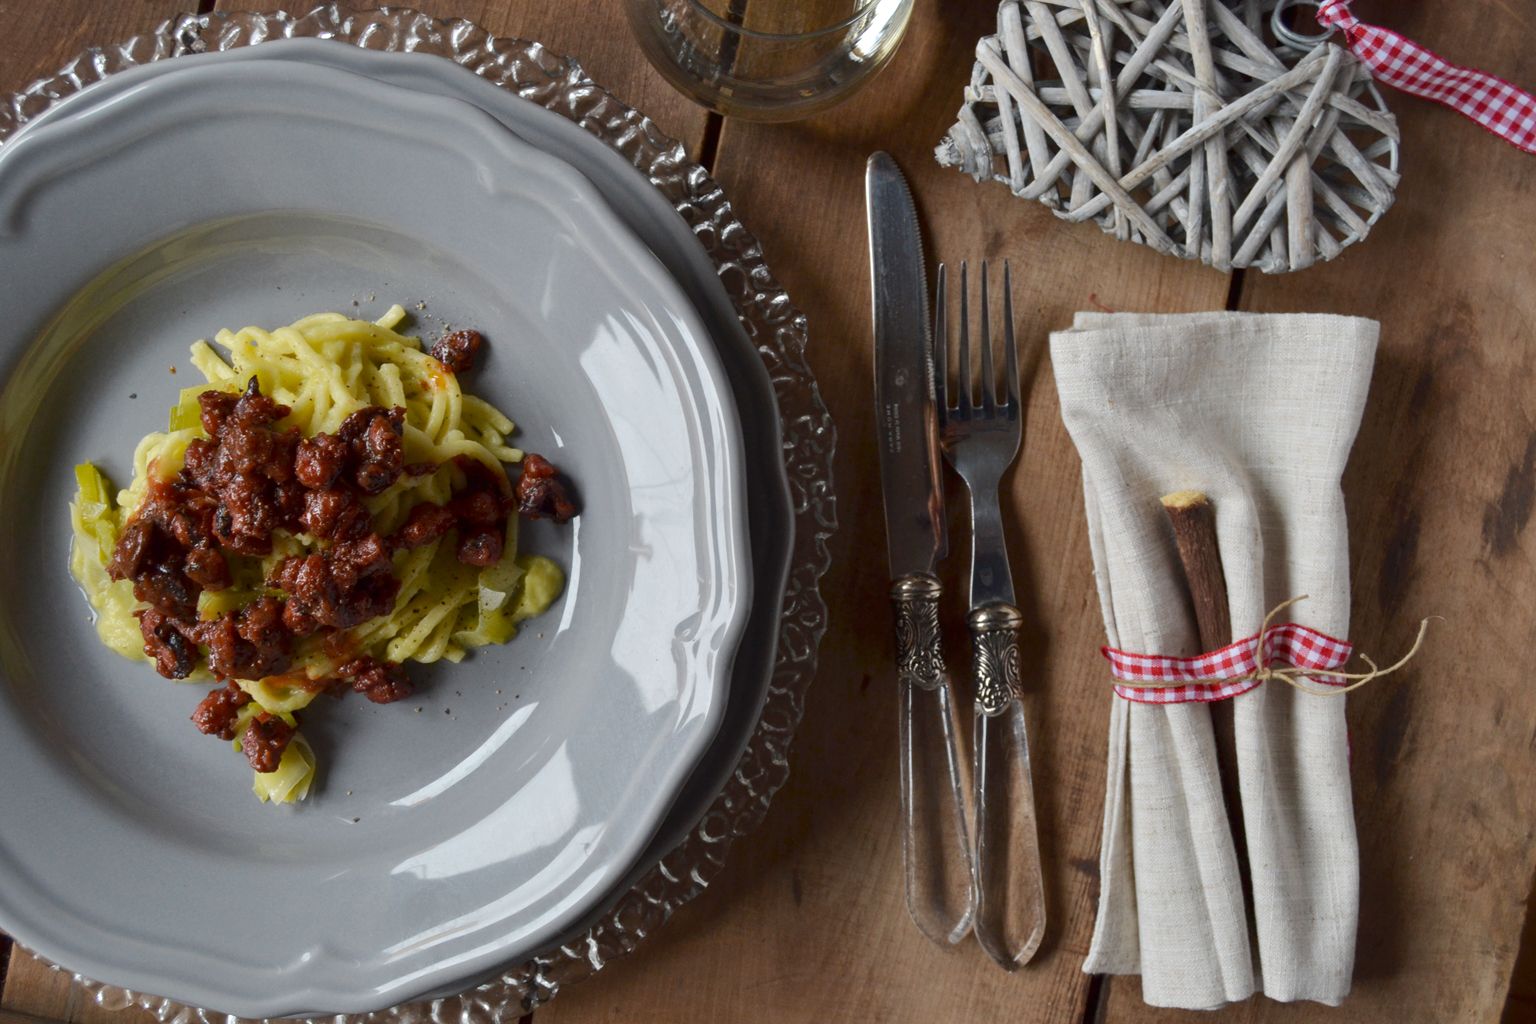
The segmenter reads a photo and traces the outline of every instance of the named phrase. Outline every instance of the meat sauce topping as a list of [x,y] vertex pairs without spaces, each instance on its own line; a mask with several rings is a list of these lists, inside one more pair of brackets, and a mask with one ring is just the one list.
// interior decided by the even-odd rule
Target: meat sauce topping
[[[210,390],[199,395],[200,421],[208,437],[190,442],[181,471],[169,480],[157,479],[119,537],[106,569],[112,580],[132,580],[135,597],[149,606],[137,613],[146,654],[163,677],[184,679],[202,663],[224,683],[199,702],[191,720],[205,734],[233,740],[239,712],[252,699],[232,680],[268,678],[289,670],[297,641],[320,635],[327,655],[341,662],[334,679],[313,684],[337,694],[348,688],[382,705],[411,695],[411,683],[398,663],[353,656],[347,630],[392,611],[401,584],[392,567],[393,552],[427,544],[457,530],[456,557],[465,564],[484,568],[501,560],[508,518],[517,513],[565,522],[576,512],[553,466],[537,455],[527,455],[515,489],[503,471],[468,458],[456,460],[467,481],[446,505],[419,503],[390,537],[378,534],[362,499],[385,491],[402,476],[432,473],[436,465],[403,463],[404,408],[368,407],[350,415],[336,432],[307,438],[278,426],[291,410],[262,394],[254,376],[241,394]],[[198,619],[198,595],[232,585],[229,555],[264,556],[273,550],[273,534],[279,530],[310,535],[326,543],[322,550],[281,560],[267,577],[268,594],[209,620]],[[240,742],[249,762],[259,772],[275,771],[295,730],[283,720],[263,713],[251,718]],[[453,373],[469,371],[483,342],[477,331],[458,331],[439,340],[431,354]]]
[[467,372],[473,368],[475,359],[483,343],[482,335],[478,331],[470,330],[462,330],[445,335],[432,348],[431,355],[452,373],[459,374]]
[[213,690],[197,705],[191,719],[200,732],[226,740],[234,740],[236,720],[240,709],[250,702],[250,697],[233,682],[229,680],[223,688]]
[[516,491],[518,512],[530,519],[551,518],[557,523],[567,523],[576,513],[576,508],[556,468],[540,455],[529,453],[524,458]]
[[280,718],[261,712],[251,720],[242,737],[242,749],[248,761],[257,772],[266,773],[276,771],[280,764],[282,755],[296,730]]

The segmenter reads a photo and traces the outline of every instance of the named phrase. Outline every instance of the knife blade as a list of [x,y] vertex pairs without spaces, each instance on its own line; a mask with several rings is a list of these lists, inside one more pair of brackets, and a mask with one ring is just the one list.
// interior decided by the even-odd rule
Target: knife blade
[[880,466],[896,622],[896,661],[900,691],[900,777],[907,906],[914,921],[927,938],[943,946],[961,941],[970,929],[975,907],[974,869],[966,824],[958,722],[941,648],[938,612],[941,587],[933,569],[947,551],[947,545],[925,268],[915,205],[904,177],[889,154],[876,153],[868,160],[866,181],[875,345],[875,394]]
[[866,179],[875,344],[875,378],[881,473],[887,529],[888,556],[893,578],[899,579],[913,573],[930,573],[947,552],[938,427],[932,399],[933,373],[926,277],[921,236],[913,198],[904,176],[888,153],[876,153],[869,159]]

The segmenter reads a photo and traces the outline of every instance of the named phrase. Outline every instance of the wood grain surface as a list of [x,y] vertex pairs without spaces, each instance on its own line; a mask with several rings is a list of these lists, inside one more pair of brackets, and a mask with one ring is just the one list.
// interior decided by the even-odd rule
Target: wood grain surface
[[[836,475],[841,523],[823,590],[833,617],[794,752],[794,772],[758,834],[739,844],[720,880],[641,949],[536,1013],[539,1024],[854,1021],[1161,1022],[1211,1020],[1212,1016],[1147,1010],[1134,977],[1097,985],[1080,971],[1094,916],[1108,702],[1097,646],[1103,638],[1084,526],[1078,462],[1059,415],[1045,339],[1078,309],[1320,311],[1374,316],[1384,325],[1376,376],[1345,488],[1351,518],[1354,637],[1369,652],[1396,652],[1424,614],[1446,617],[1411,670],[1362,690],[1350,703],[1363,899],[1355,994],[1325,1019],[1363,1022],[1494,1021],[1536,1020],[1536,964],[1514,974],[1536,858],[1536,698],[1525,669],[1536,589],[1527,524],[1536,506],[1536,252],[1530,241],[1536,163],[1452,114],[1402,96],[1388,98],[1403,124],[1404,179],[1397,202],[1369,240],[1334,263],[1286,277],[1228,276],[1126,244],[933,164],[932,148],[954,119],[976,38],[991,29],[991,0],[920,0],[904,47],[876,83],[831,113],[794,125],[766,126],[707,117],[660,81],[632,41],[616,0],[418,3],[577,55],[592,74],[707,160],[811,326],[811,359],[840,433]],[[1024,663],[1050,921],[1041,953],[1026,970],[1004,975],[972,945],[943,954],[920,937],[904,914],[896,817],[896,734],[881,506],[871,411],[871,348],[862,183],[864,160],[875,148],[893,151],[914,184],[933,261],[1010,259],[1027,404],[1023,453],[1005,502],[1016,585],[1025,616]],[[142,30],[177,10],[173,3],[0,0],[0,92],[16,88],[81,49]],[[1520,5],[1387,4],[1356,7],[1459,60],[1536,83],[1536,9]],[[94,1024],[139,1024],[137,1016],[100,1010],[56,973],[15,952],[0,995],[0,1024],[36,1024],[17,1014]],[[965,529],[954,490],[945,615],[953,669],[963,671]],[[1215,1015],[1225,1021],[1313,1020],[1320,1009],[1255,999]]]

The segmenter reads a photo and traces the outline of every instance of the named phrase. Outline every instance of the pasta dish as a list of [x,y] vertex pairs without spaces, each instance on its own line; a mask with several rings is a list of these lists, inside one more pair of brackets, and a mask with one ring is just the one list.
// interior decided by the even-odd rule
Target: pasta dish
[[471,370],[484,339],[476,331],[456,331],[424,351],[419,339],[396,332],[406,314],[398,304],[376,323],[323,312],[270,332],[253,326],[192,345],[192,361],[207,382],[181,391],[165,432],[145,436],[134,453],[131,482],[116,495],[95,465],[78,465],[71,569],[95,612],[97,633],[109,648],[172,679],[215,683],[191,715],[198,730],[234,743],[255,771],[255,792],[263,801],[290,802],[306,797],[315,774],[315,754],[299,731],[298,714],[321,696],[356,692],[379,704],[397,702],[413,692],[402,662],[460,661],[473,648],[510,641],[520,622],[547,609],[564,586],[562,569],[545,557],[517,553],[519,517],[569,520],[576,512],[565,482],[551,462],[509,444],[515,425],[493,405],[462,390],[459,377]]

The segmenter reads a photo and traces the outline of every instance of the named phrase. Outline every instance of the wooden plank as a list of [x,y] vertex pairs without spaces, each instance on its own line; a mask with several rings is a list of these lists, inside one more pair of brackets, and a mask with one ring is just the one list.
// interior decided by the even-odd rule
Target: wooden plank
[[[839,430],[837,469],[840,520],[824,591],[833,616],[793,757],[793,773],[760,832],[738,845],[721,879],[629,960],[616,963],[538,1012],[539,1024],[576,1024],[617,1017],[629,1022],[1031,1020],[1075,1023],[1082,1018],[1088,980],[1081,972],[1094,910],[1109,698],[1097,649],[1103,634],[1084,528],[1078,460],[1062,425],[1044,351],[1047,334],[1081,308],[1172,310],[1222,308],[1230,282],[1222,274],[1114,241],[1091,225],[1063,225],[1042,207],[936,166],[931,150],[955,119],[976,39],[990,27],[991,4],[919,5],[905,43],[887,72],[845,106],[799,125],[764,126],[726,121],[716,174],[812,327],[810,357]],[[896,714],[883,527],[871,405],[871,336],[862,179],[866,156],[877,148],[891,149],[912,179],[934,257],[1012,259],[1027,404],[1023,462],[1012,478],[1007,520],[1016,584],[1027,619],[1024,656],[1050,919],[1043,949],[1032,965],[1011,976],[992,966],[974,943],[944,953],[921,938],[904,910],[897,818]],[[952,555],[945,569],[951,667],[965,671],[964,599],[968,544],[957,489],[951,492]]]
[[[74,987],[68,975],[52,969],[23,949],[16,947],[12,952],[7,971],[5,990],[0,1002],[0,1009],[17,1012],[56,1021],[70,1020],[72,1014],[85,999],[84,993]],[[124,1024],[130,1024],[125,1017]]]
[[[1536,603],[1536,535],[1526,530],[1536,488],[1536,365],[1529,334],[1536,317],[1536,254],[1529,242],[1529,196],[1536,183],[1536,162],[1445,109],[1388,91],[1403,128],[1403,178],[1397,201],[1366,242],[1329,265],[1287,276],[1247,275],[1240,300],[1244,310],[1354,313],[1382,321],[1382,338],[1365,419],[1344,484],[1351,521],[1354,640],[1370,653],[1392,657],[1409,643],[1420,616],[1442,614],[1417,662],[1401,677],[1375,683],[1348,698],[1363,893],[1354,990],[1342,1010],[1349,1021],[1497,1021],[1504,1007],[1536,864],[1536,780],[1530,770],[1536,698],[1529,685],[1530,610]],[[1358,15],[1392,27],[1454,59],[1529,82],[1528,43],[1536,22],[1510,8],[1362,3]],[[1210,1020],[1206,1014],[1147,1011],[1135,980],[1116,981],[1107,1020],[1159,1024]],[[1313,1020],[1314,1005],[1285,1006],[1260,999],[1224,1011],[1223,1020],[1254,1022]]]
[[[5,997],[0,1003],[0,1024],[36,1024],[37,1020],[75,1024],[146,1024],[153,1019],[152,1015],[138,1011],[126,1012],[107,1009],[97,1004],[88,992],[74,985],[69,974],[55,969],[23,949],[18,948],[14,951],[8,975]],[[32,1017],[33,1021],[14,1022],[5,1020],[5,1014],[12,1011]]]
[[94,3],[89,0],[55,0],[44,4],[31,0],[0,0],[0,92],[7,94],[22,89],[32,81],[54,71],[89,46],[114,42],[153,28],[159,21],[193,7],[193,3],[174,0],[119,0],[110,4]]
[[[645,59],[635,44],[621,4],[599,0],[567,0],[558,4],[535,0],[419,0],[406,5],[439,18],[464,18],[499,36],[537,40],[554,52],[575,57],[593,80],[600,83],[625,102],[645,112],[665,133],[679,140],[697,157],[703,136],[707,113],[673,90]],[[218,0],[217,10],[240,11],[263,6],[244,0]],[[289,10],[305,10],[310,4],[294,4]]]
[[[1092,648],[1101,632],[1089,574],[1076,469],[1039,346],[1077,308],[1171,309],[1220,307],[1227,279],[1052,220],[1045,211],[931,166],[928,151],[953,117],[969,49],[991,15],[978,5],[940,15],[922,7],[901,55],[872,89],[834,113],[796,127],[726,126],[718,174],[813,326],[812,358],[841,431],[838,477],[843,522],[825,592],[836,613],[795,755],[795,774],[760,833],[740,846],[722,880],[632,958],[567,993],[538,1019],[710,1020],[975,1018],[987,1013],[1077,1021],[1086,989],[1078,971],[1092,919],[1106,705]],[[1532,318],[1532,255],[1512,211],[1530,185],[1529,162],[1447,113],[1394,98],[1404,123],[1407,178],[1398,204],[1365,247],[1302,277],[1247,280],[1245,308],[1356,311],[1384,319],[1383,353],[1364,432],[1346,487],[1355,521],[1356,634],[1390,645],[1404,619],[1449,608],[1466,627],[1440,630],[1413,677],[1364,691],[1352,705],[1366,902],[1351,1019],[1495,1019],[1506,986],[1532,872],[1529,702],[1515,673],[1524,637],[1507,610],[1531,603],[1524,525],[1532,504],[1531,364],[1517,329]],[[878,496],[868,409],[869,351],[861,186],[863,156],[877,147],[893,149],[913,177],[936,254],[1012,256],[1030,399],[1023,466],[1013,479],[1012,550],[1029,631],[1030,699],[1053,924],[1038,962],[1011,979],[989,967],[973,946],[945,956],[924,943],[904,918],[895,832],[894,730]],[[613,4],[580,13],[527,3],[436,4],[500,32],[536,36],[581,56],[591,72],[697,148],[705,120],[646,67]],[[170,5],[138,0],[62,17],[59,6],[0,1],[0,88],[15,88],[87,45],[149,27]],[[1519,75],[1515,34],[1474,31],[1472,13],[1443,7],[1383,17],[1455,57]],[[0,1006],[54,1019],[96,1017],[56,974],[17,953]],[[1146,1011],[1131,980],[1114,983],[1109,1020],[1195,1017]],[[1233,1019],[1304,1018],[1316,1011],[1255,1001],[1233,1012]],[[959,595],[965,538],[958,520],[948,589]],[[1441,696],[1428,682],[1441,679],[1472,692]],[[1458,737],[1449,755],[1435,737]]]
[[1513,970],[1510,988],[1502,1020],[1504,1024],[1522,1024],[1536,1019],[1536,916],[1531,913],[1529,902],[1525,909],[1526,918],[1520,944],[1520,951]]
[[13,1011],[0,1009],[0,1024],[55,1024],[49,1019]]

